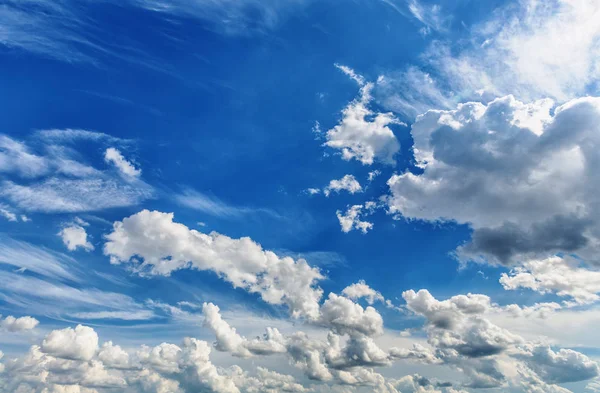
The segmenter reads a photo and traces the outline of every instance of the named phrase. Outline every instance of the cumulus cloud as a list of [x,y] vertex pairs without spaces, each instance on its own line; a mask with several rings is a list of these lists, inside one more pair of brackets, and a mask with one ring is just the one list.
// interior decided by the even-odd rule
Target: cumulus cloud
[[[217,368],[210,360],[211,349],[207,342],[191,338],[185,338],[181,346],[165,343],[152,347],[142,346],[137,350],[127,351],[111,342],[104,343],[98,352],[98,336],[92,328],[79,325],[75,329],[67,328],[50,332],[41,345],[33,345],[27,353],[20,357],[11,359],[5,363],[7,373],[0,388],[1,392],[96,392],[96,388],[102,391],[123,391],[163,393],[183,393],[195,391],[210,391],[216,393],[239,393],[241,388],[246,383],[242,378],[234,379],[226,372]],[[272,374],[269,370],[263,369],[258,372],[276,386],[278,379],[282,384],[289,383],[293,386],[293,379],[277,373]]]
[[111,263],[127,263],[139,274],[167,275],[176,270],[190,268],[213,271],[235,287],[243,288],[250,292],[259,294],[265,302],[275,305],[287,305],[293,316],[314,319],[318,317],[319,303],[323,291],[316,285],[323,277],[318,269],[310,266],[304,259],[295,260],[290,257],[280,257],[270,251],[265,250],[258,244],[249,238],[234,239],[215,232],[204,234],[173,221],[173,214],[144,210],[114,224],[113,232],[106,236],[107,241],[104,247],[104,253],[111,257]]
[[579,261],[572,259],[555,256],[542,260],[531,260],[524,262],[522,266],[515,267],[508,273],[502,273],[500,281],[505,290],[515,290],[521,288],[529,289],[543,294],[552,293],[562,297],[567,297],[571,299],[567,304],[572,306],[593,303],[600,300],[600,272],[581,267]]
[[[347,233],[354,229],[359,230],[364,234],[373,228],[373,223],[367,221],[361,220],[361,216],[364,214],[363,209],[364,209],[363,205],[354,205],[349,207],[345,213],[339,210],[336,211],[336,215],[340,224],[342,232]],[[367,214],[371,213],[367,209]]]
[[373,307],[369,306],[365,308],[349,299],[330,293],[328,297],[321,307],[321,316],[320,321],[324,324],[340,334],[350,334],[354,332],[358,332],[368,336],[383,334],[383,320],[380,314]]
[[371,305],[377,301],[385,302],[385,298],[377,291],[372,288],[366,284],[364,280],[361,280],[358,282],[350,285],[342,290],[342,294],[347,297],[353,300],[356,300],[361,298],[365,298],[370,305]]
[[402,124],[390,113],[377,113],[368,108],[372,98],[370,93],[373,87],[372,83],[365,82],[363,77],[357,74],[347,66],[335,65],[347,75],[358,83],[361,88],[359,97],[348,104],[342,112],[342,118],[337,126],[327,131],[325,135],[326,139],[325,145],[334,149],[341,150],[343,160],[349,160],[356,159],[364,165],[371,165],[376,160],[389,165],[395,165],[394,156],[398,153],[400,146],[393,132],[388,126],[395,124]]
[[74,251],[78,248],[81,248],[86,251],[90,251],[94,249],[94,247],[88,240],[88,236],[85,228],[81,225],[75,222],[73,222],[66,225],[58,234],[69,251]]
[[92,328],[78,324],[75,329],[71,328],[67,328],[60,330],[55,330],[48,334],[42,343],[41,348],[43,352],[56,357],[64,359],[77,360],[91,360],[95,354],[98,348],[98,335]]
[[0,321],[0,328],[6,331],[11,332],[21,332],[31,330],[35,328],[39,323],[39,321],[33,317],[27,316],[16,318],[12,316],[8,316]]
[[561,349],[557,352],[553,351],[550,347],[542,345],[528,345],[523,348],[523,353],[518,355],[544,382],[553,384],[582,381],[591,379],[597,377],[600,373],[600,368],[598,364],[580,352],[568,349]]
[[414,152],[417,165],[424,171],[420,174],[406,173],[392,176],[388,182],[391,192],[388,202],[390,212],[407,218],[431,221],[455,221],[473,228],[472,241],[458,248],[456,253],[461,260],[484,260],[494,263],[510,263],[532,257],[547,257],[559,252],[577,253],[595,263],[596,247],[600,235],[594,188],[598,181],[592,168],[599,157],[596,148],[600,115],[600,99],[591,97],[574,100],[560,106],[550,113],[550,105],[546,100],[525,104],[509,95],[486,104],[466,103],[451,111],[430,111],[418,117],[411,130],[414,141]]
[[362,192],[362,187],[353,175],[348,174],[339,179],[335,179],[330,181],[329,185],[323,189],[324,196],[329,196],[332,191],[338,193],[343,190],[344,190],[352,194],[359,192]]
[[523,342],[522,338],[508,331],[493,324],[480,315],[490,308],[490,302],[488,297],[483,295],[459,295],[443,301],[438,301],[426,289],[415,292],[411,290],[403,292],[403,297],[406,301],[408,309],[427,318],[429,325],[428,331],[430,345],[442,350],[451,350],[465,357],[476,358],[498,354],[506,350],[512,345]]

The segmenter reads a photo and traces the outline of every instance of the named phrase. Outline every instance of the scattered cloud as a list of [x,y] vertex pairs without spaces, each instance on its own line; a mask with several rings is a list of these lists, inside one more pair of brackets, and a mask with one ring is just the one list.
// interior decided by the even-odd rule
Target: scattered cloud
[[[364,234],[373,228],[374,224],[370,222],[361,220],[362,215],[365,214],[364,206],[362,205],[354,205],[349,207],[345,213],[339,210],[335,212],[339,222],[343,233],[348,233],[354,229],[359,230]],[[367,209],[366,214],[370,214]]]
[[395,165],[395,160],[394,156],[399,152],[400,146],[395,135],[388,125],[401,124],[391,113],[375,113],[368,106],[372,99],[371,94],[374,85],[370,82],[365,82],[364,78],[348,67],[341,65],[335,65],[352,79],[357,82],[361,89],[359,97],[348,104],[342,112],[342,118],[336,126],[325,133],[326,141],[324,145],[341,151],[342,158],[347,161],[355,159],[365,165],[371,165],[376,160],[387,165]]
[[137,168],[130,162],[124,158],[124,157],[118,149],[112,147],[105,150],[104,158],[106,162],[114,165],[123,175],[136,178],[141,175],[141,169]]
[[68,223],[64,226],[58,234],[69,251],[74,251],[78,248],[81,248],[86,251],[90,251],[94,249],[94,247],[88,240],[88,236],[85,228],[84,227],[88,225],[86,222],[78,218],[73,221],[75,222]]
[[343,190],[353,194],[363,191],[362,187],[353,175],[348,174],[339,179],[335,179],[330,181],[328,186],[323,189],[324,195],[328,197],[333,190],[337,193]]
[[181,205],[213,216],[227,218],[237,218],[251,214],[263,214],[277,219],[282,218],[278,213],[271,209],[250,207],[235,206],[223,201],[217,197],[205,194],[189,188],[184,188],[181,193],[175,194],[174,198],[177,203]]

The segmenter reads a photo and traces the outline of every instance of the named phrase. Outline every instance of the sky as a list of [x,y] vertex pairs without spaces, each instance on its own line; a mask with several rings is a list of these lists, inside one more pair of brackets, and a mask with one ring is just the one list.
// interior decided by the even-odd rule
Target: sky
[[600,393],[600,174],[600,2],[591,0],[0,0],[0,303],[0,393],[479,393]]

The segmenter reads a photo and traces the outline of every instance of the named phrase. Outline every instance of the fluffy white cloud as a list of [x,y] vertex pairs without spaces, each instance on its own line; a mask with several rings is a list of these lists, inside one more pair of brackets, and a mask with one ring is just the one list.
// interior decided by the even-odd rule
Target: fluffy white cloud
[[16,318],[13,316],[8,316],[0,321],[0,328],[1,328],[9,332],[19,332],[31,330],[35,328],[39,323],[39,321],[33,317],[27,316]]
[[94,247],[88,240],[88,236],[85,228],[78,224],[74,223],[70,223],[62,229],[58,234],[69,251],[75,251],[79,247],[86,251],[90,251],[94,249]]
[[353,175],[348,174],[339,179],[331,180],[328,186],[324,188],[323,193],[328,197],[333,190],[337,193],[344,190],[352,194],[359,192],[362,192],[362,187]]
[[600,272],[581,267],[578,260],[555,256],[542,260],[531,260],[524,262],[522,266],[514,267],[509,274],[503,273],[499,281],[505,289],[510,290],[525,288],[541,293],[554,293],[559,296],[573,299],[566,305],[577,305],[593,303],[600,300]]
[[407,173],[392,176],[388,182],[392,194],[388,200],[390,212],[409,218],[433,221],[453,221],[470,225],[474,229],[471,242],[459,248],[456,253],[463,260],[485,260],[497,263],[508,263],[535,256],[546,257],[558,252],[575,252],[592,261],[596,260],[600,229],[595,188],[599,180],[593,168],[600,156],[596,147],[600,142],[600,99],[589,97],[571,101],[555,109],[551,116],[547,100],[524,104],[509,96],[492,101],[487,105],[476,103],[461,104],[455,111],[430,111],[418,117],[411,131],[414,141],[414,152],[417,163],[423,170],[422,174]]
[[211,303],[205,303],[202,310],[205,317],[204,325],[210,328],[215,333],[216,339],[215,347],[217,350],[229,352],[235,356],[244,357],[249,357],[253,354],[246,348],[247,340],[238,334],[235,329],[222,319],[219,307]]
[[204,234],[173,221],[173,214],[144,210],[114,224],[113,232],[106,236],[107,241],[104,247],[104,254],[111,256],[111,263],[130,263],[135,271],[141,274],[151,274],[168,275],[173,271],[188,268],[213,271],[235,287],[243,288],[252,293],[258,293],[266,303],[277,305],[287,305],[293,316],[314,319],[318,318],[322,290],[315,283],[324,278],[317,268],[312,267],[303,259],[295,260],[289,257],[280,257],[270,251],[263,250],[261,246],[248,238],[233,239],[215,232]]
[[[374,224],[370,222],[361,220],[361,216],[365,214],[363,211],[365,207],[362,205],[354,205],[349,207],[345,213],[339,210],[336,211],[336,215],[340,224],[342,232],[347,233],[354,229],[359,230],[364,234],[365,234],[372,229]],[[368,214],[371,212],[367,209],[366,213]]]
[[55,330],[48,334],[42,343],[41,348],[44,353],[60,358],[74,360],[89,360],[93,358],[98,348],[98,335],[92,328],[78,324],[75,329],[67,328],[60,330]]
[[369,104],[372,99],[370,92],[373,87],[373,83],[366,83],[363,77],[358,75],[348,67],[337,65],[341,70],[357,82],[361,88],[360,96],[348,104],[342,112],[342,118],[338,125],[326,132],[326,146],[336,149],[341,150],[343,160],[355,159],[366,165],[371,165],[376,160],[392,166],[395,162],[394,156],[398,153],[400,145],[389,125],[401,123],[390,113],[376,113],[369,109]]
[[104,156],[105,161],[114,165],[123,175],[131,177],[139,177],[141,174],[141,169],[135,167],[132,163],[125,159],[121,152],[117,149],[112,147],[107,149],[106,150]]
[[342,294],[347,297],[351,299],[356,300],[362,298],[366,298],[368,303],[371,305],[376,301],[384,302],[385,300],[383,296],[377,291],[372,288],[366,284],[364,280],[360,280],[360,281],[349,286],[343,289]]
[[356,332],[364,334],[368,336],[378,335],[383,333],[383,320],[381,316],[373,307],[369,306],[365,308],[349,299],[330,293],[328,297],[321,307],[321,315],[320,322],[340,334],[351,334]]

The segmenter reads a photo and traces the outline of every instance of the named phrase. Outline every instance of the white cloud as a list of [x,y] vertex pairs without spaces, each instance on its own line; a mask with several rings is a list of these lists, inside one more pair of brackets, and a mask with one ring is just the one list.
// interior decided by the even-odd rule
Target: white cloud
[[41,247],[34,246],[28,243],[14,240],[9,238],[2,238],[0,242],[0,264],[8,265],[18,269],[24,269],[49,278],[56,279],[66,279],[78,282],[80,281],[76,266],[76,261],[69,257],[63,254],[54,252],[48,249]]
[[343,233],[347,233],[354,229],[362,231],[363,235],[373,228],[373,223],[366,221],[362,221],[361,217],[363,214],[363,205],[354,205],[349,207],[345,213],[343,213],[339,210],[335,213],[338,219]]
[[86,251],[90,251],[94,249],[94,247],[88,240],[88,236],[86,231],[84,227],[75,223],[71,223],[61,229],[61,230],[58,234],[69,251],[75,251],[79,247]]
[[[457,45],[449,45],[435,40],[422,56],[423,62],[420,67],[410,66],[403,70],[386,74],[382,84],[376,86],[375,95],[384,106],[412,118],[428,109],[452,108],[461,101],[482,99],[488,101],[496,97],[512,94],[521,100],[530,101],[550,97],[561,102],[595,91],[600,73],[600,28],[596,22],[600,14],[600,7],[595,0],[524,0],[516,3],[512,2],[498,9],[485,22],[469,27],[470,39]],[[414,15],[419,19],[418,15],[435,16],[433,12],[423,13],[418,11],[424,7],[414,7]]]
[[0,328],[1,328],[9,332],[19,332],[31,330],[35,328],[39,323],[39,321],[33,317],[27,316],[16,318],[12,316],[8,316],[0,321]]
[[529,260],[511,270],[509,274],[503,273],[499,281],[505,289],[510,290],[525,288],[541,293],[554,293],[562,297],[572,298],[571,305],[578,305],[594,303],[600,300],[600,272],[583,268],[577,260],[555,256],[542,260]]
[[[205,234],[189,228],[182,224],[173,222],[173,214],[144,210],[134,215],[114,224],[113,232],[106,236],[107,241],[104,247],[104,253],[111,257],[111,263],[130,263],[132,268],[140,274],[152,274],[167,275],[176,270],[190,268],[213,271],[235,287],[243,288],[252,293],[258,293],[265,302],[275,305],[287,305],[293,316],[313,319],[317,317],[322,290],[315,285],[323,277],[317,268],[311,267],[303,259],[295,260],[289,257],[279,257],[271,251],[263,250],[261,246],[248,238],[233,239],[215,232]],[[135,263],[143,258],[143,263]]]
[[98,349],[98,335],[92,328],[78,324],[75,329],[67,328],[60,330],[55,330],[48,334],[42,343],[41,348],[43,352],[56,357],[73,360],[91,360]]
[[174,196],[175,201],[181,205],[217,217],[234,218],[252,214],[264,214],[276,218],[282,218],[279,214],[271,209],[236,206],[227,203],[214,196],[208,195],[189,188],[184,188],[182,192]]
[[360,184],[353,175],[348,174],[339,179],[335,179],[330,181],[328,186],[324,188],[323,192],[325,196],[329,196],[333,190],[337,193],[343,190],[347,191],[351,194],[362,192],[362,188]]
[[0,172],[15,173],[23,177],[30,178],[36,177],[46,173],[49,169],[50,164],[47,159],[34,153],[26,144],[15,140],[5,135],[0,135]]
[[96,131],[80,129],[46,129],[44,130],[39,130],[35,132],[35,137],[53,143],[73,143],[82,140],[87,140],[97,142],[103,141],[114,144],[121,143],[127,143],[132,141],[112,136],[108,134]]
[[488,104],[466,103],[451,111],[430,111],[418,117],[412,128],[415,158],[423,174],[406,173],[392,176],[388,182],[392,194],[388,201],[390,212],[407,218],[434,221],[453,221],[471,226],[474,230],[471,241],[456,251],[461,260],[485,260],[495,263],[509,263],[531,257],[545,258],[559,252],[576,253],[592,262],[596,261],[596,248],[600,235],[594,190],[598,181],[592,166],[600,157],[595,146],[599,143],[600,99],[589,97],[571,101],[557,108],[551,116],[547,100],[524,104],[509,96],[495,100]]
[[89,179],[67,179],[51,178],[46,181],[31,185],[22,185],[9,181],[4,182],[0,188],[0,196],[3,196],[23,210],[34,212],[56,213],[61,212],[77,212],[96,211],[109,208],[135,205],[153,196],[153,190],[144,183],[132,184],[126,184],[114,179],[93,178]]
[[25,310],[34,315],[51,315],[62,318],[71,317],[81,317],[81,319],[104,319],[108,318],[125,320],[148,319],[155,317],[154,313],[150,312],[144,305],[138,303],[129,296],[119,293],[100,290],[89,285],[81,276],[73,283],[59,278],[49,277],[38,278],[27,274],[0,271],[0,279],[3,283],[0,297],[5,303]]
[[364,280],[362,280],[343,289],[342,294],[350,299],[355,300],[362,298],[366,298],[368,303],[371,305],[378,301],[384,302],[385,300],[383,296],[377,291],[372,288],[366,284]]
[[544,381],[550,383],[561,383],[582,381],[591,379],[597,377],[600,373],[600,368],[597,363],[581,353],[568,349],[561,349],[555,353],[549,346],[539,345],[526,345],[518,356],[526,361],[524,362]]
[[[0,183],[0,195],[11,207],[30,212],[76,212],[100,210],[113,207],[134,205],[153,196],[153,189],[141,180],[130,176],[117,176],[109,171],[101,171],[81,161],[82,157],[71,145],[83,139],[102,144],[110,140],[103,134],[80,130],[62,130],[69,135],[60,135],[61,129],[35,133],[33,142],[28,144],[0,135],[0,172],[11,174],[10,179],[3,179]],[[25,215],[20,215],[23,222],[28,220]],[[2,205],[8,212],[10,207]],[[121,162],[123,168],[127,167]]]
[[105,161],[112,164],[124,175],[130,177],[139,177],[141,174],[141,169],[137,168],[129,161],[125,159],[125,158],[118,149],[112,147],[107,149],[106,150],[104,156]]
[[383,320],[380,314],[371,306],[364,308],[358,304],[344,297],[339,296],[331,292],[321,308],[321,315],[320,322],[331,328],[339,334],[349,334],[358,332],[368,336],[379,335],[383,333]]
[[286,343],[282,334],[275,328],[267,327],[265,335],[263,339],[258,338],[252,340],[248,340],[237,333],[235,328],[231,327],[227,322],[222,319],[219,307],[211,303],[204,303],[202,311],[205,318],[204,325],[212,330],[216,337],[215,348],[220,351],[229,352],[234,356],[244,358],[256,355],[268,355],[287,352]]
[[388,165],[395,165],[394,156],[398,153],[400,146],[393,132],[388,126],[392,124],[402,124],[389,113],[375,113],[368,107],[372,98],[370,92],[373,87],[373,83],[365,83],[363,78],[347,67],[343,66],[337,66],[344,72],[357,82],[361,88],[360,97],[352,101],[342,112],[342,118],[338,125],[326,132],[326,141],[324,145],[341,151],[343,160],[356,159],[364,165],[371,165],[376,160]]

